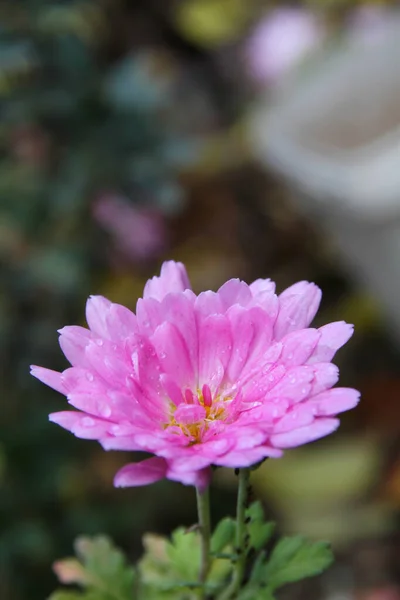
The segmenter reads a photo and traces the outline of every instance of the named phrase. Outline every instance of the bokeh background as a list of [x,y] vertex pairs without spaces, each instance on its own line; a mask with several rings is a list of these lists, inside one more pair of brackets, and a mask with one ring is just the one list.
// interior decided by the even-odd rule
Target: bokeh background
[[[193,490],[165,481],[144,489],[114,490],[112,476],[132,456],[104,451],[93,442],[79,440],[48,422],[46,414],[64,407],[64,399],[29,376],[30,363],[61,370],[67,365],[57,344],[57,329],[67,324],[84,324],[84,306],[88,294],[102,294],[133,309],[146,281],[167,257],[185,262],[195,290],[215,289],[230,277],[276,279],[279,290],[302,278],[317,282],[325,293],[317,323],[343,319],[356,324],[356,336],[338,355],[343,383],[362,390],[361,407],[342,418],[342,429],[331,438],[288,453],[281,461],[267,461],[254,476],[254,490],[282,532],[297,532],[333,540],[338,563],[319,580],[290,588],[283,594],[289,598],[395,600],[400,597],[399,509],[400,505],[400,65],[400,18],[395,4],[366,4],[342,0],[316,0],[293,4],[253,0],[4,0],[0,7],[0,357],[2,385],[0,419],[0,599],[5,600],[44,600],[57,585],[51,562],[70,553],[77,534],[107,533],[135,559],[141,552],[141,535],[147,530],[166,532],[180,523],[191,525],[196,519]],[[219,470],[213,485],[214,519],[234,510],[235,480],[229,472]]]

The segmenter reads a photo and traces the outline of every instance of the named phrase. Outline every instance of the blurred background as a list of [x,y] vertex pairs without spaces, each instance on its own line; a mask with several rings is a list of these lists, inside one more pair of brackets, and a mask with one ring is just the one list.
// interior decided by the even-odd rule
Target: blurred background
[[[286,589],[287,599],[394,600],[400,597],[400,80],[400,16],[394,3],[366,4],[344,0],[315,0],[293,4],[253,0],[3,0],[0,6],[0,342],[2,386],[0,418],[0,596],[2,600],[43,600],[57,586],[51,562],[70,553],[77,534],[108,533],[135,559],[140,553],[143,531],[167,532],[182,522],[189,525],[196,520],[193,490],[165,481],[143,489],[114,490],[112,476],[131,456],[102,450],[96,443],[83,441],[48,423],[47,414],[63,408],[65,399],[28,376],[30,363],[61,370],[67,366],[57,343],[57,329],[67,324],[84,324],[84,306],[88,294],[102,294],[133,309],[145,282],[167,257],[185,262],[195,290],[216,289],[230,277],[275,279],[280,290],[301,278],[315,281],[325,292],[317,324],[344,319],[356,325],[355,338],[338,354],[343,384],[361,389],[363,398],[358,409],[343,416],[341,430],[331,438],[288,453],[281,461],[267,461],[254,476],[254,491],[283,533],[297,532],[333,540],[337,564],[321,579]],[[214,519],[234,510],[235,482],[230,473],[219,470],[213,485]]]

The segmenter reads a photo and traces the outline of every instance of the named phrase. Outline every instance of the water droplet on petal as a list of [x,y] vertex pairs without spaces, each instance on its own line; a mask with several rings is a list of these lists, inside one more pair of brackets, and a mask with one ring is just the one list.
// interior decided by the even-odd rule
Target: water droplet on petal
[[290,360],[294,359],[293,358],[293,354],[291,353],[287,355],[287,359]]
[[84,427],[92,427],[95,425],[95,421],[92,418],[88,417],[84,417],[81,422]]
[[102,346],[103,344],[103,340],[101,339],[97,339],[96,342],[98,346]]
[[88,372],[87,374],[86,372],[86,377],[88,381],[92,382],[94,379],[94,375],[92,373]]
[[165,352],[161,352],[159,355],[159,356],[161,359],[165,359],[167,355]]
[[100,412],[101,416],[105,418],[106,418],[110,417],[111,413],[112,412],[110,407],[107,405],[105,405],[101,407]]

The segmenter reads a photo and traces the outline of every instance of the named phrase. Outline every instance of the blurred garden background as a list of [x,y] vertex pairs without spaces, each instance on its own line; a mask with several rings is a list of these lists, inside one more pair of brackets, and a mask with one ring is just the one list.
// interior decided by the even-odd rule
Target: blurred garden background
[[[292,4],[254,0],[7,0],[0,4],[0,345],[1,361],[0,460],[0,599],[5,600],[44,600],[57,585],[51,563],[70,553],[77,534],[107,533],[135,559],[141,552],[141,535],[148,530],[165,533],[181,523],[192,525],[196,520],[193,490],[167,481],[142,489],[114,490],[113,475],[128,460],[124,453],[103,451],[95,442],[84,442],[48,422],[47,414],[65,407],[65,399],[29,376],[30,363],[61,370],[67,366],[57,343],[57,330],[68,324],[84,324],[84,305],[89,294],[101,294],[134,310],[144,284],[166,258],[184,261],[196,291],[215,289],[230,277],[275,279],[280,290],[300,279],[315,281],[325,293],[318,323],[344,319],[355,324],[356,335],[339,356],[343,384],[361,389],[362,401],[358,409],[343,417],[341,430],[331,438],[288,453],[281,461],[267,461],[254,476],[253,489],[281,530],[333,540],[338,563],[319,580],[288,589],[287,598],[390,600],[400,599],[400,102],[400,15],[395,4],[367,4],[342,0],[311,0]],[[212,492],[215,519],[234,510],[234,482],[226,471],[217,471]]]

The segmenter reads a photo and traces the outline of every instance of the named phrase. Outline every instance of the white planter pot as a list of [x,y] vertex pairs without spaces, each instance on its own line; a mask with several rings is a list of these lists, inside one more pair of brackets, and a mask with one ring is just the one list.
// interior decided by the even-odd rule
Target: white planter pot
[[262,104],[255,112],[251,127],[254,147],[259,158],[290,181],[301,209],[317,221],[331,236],[343,258],[353,270],[354,274],[380,301],[400,338],[400,16],[395,11],[385,33],[370,40],[354,35],[345,40],[338,48],[300,78],[299,74],[275,92],[271,102]]

